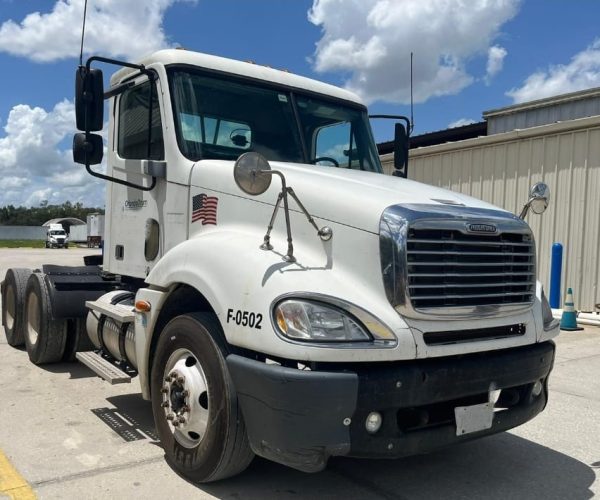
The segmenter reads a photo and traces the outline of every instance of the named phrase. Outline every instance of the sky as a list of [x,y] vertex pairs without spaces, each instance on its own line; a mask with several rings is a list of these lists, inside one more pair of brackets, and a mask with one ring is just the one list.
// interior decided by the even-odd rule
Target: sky
[[[180,46],[190,50],[264,64],[344,87],[360,95],[373,114],[410,114],[410,52],[414,53],[414,135],[480,121],[484,111],[562,93],[600,86],[600,0],[117,0],[89,0],[84,56],[100,55],[133,61],[157,49]],[[15,205],[37,206],[41,203],[81,202],[87,206],[104,206],[104,182],[90,177],[83,167],[73,163],[70,145],[75,128],[73,102],[74,74],[78,61],[84,0],[0,0],[0,206]],[[393,123],[372,122],[377,142],[392,139]]]

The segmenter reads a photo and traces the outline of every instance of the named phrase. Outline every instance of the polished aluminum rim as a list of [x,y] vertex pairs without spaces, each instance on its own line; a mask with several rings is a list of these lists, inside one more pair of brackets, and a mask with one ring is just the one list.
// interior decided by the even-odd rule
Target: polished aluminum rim
[[181,348],[173,352],[166,363],[161,391],[161,405],[170,430],[177,441],[186,448],[193,448],[199,444],[206,432],[209,420],[209,392],[205,374],[196,356],[187,349]]

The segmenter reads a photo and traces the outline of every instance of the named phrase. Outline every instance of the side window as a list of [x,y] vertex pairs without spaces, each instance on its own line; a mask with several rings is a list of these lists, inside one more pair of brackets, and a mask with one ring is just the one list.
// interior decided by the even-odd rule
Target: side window
[[150,148],[148,143],[149,135],[149,116],[150,82],[146,82],[124,92],[120,98],[118,136],[118,152],[120,157],[126,159],[141,159],[164,160],[164,150],[162,128],[156,85],[152,92],[152,112],[150,142]]
[[[328,166],[338,166],[346,168],[350,168],[349,159],[349,154],[351,138],[351,124],[348,122],[339,122],[321,128],[316,132],[315,155],[315,159],[319,160],[317,164]],[[333,163],[330,159],[336,160],[337,165]]]

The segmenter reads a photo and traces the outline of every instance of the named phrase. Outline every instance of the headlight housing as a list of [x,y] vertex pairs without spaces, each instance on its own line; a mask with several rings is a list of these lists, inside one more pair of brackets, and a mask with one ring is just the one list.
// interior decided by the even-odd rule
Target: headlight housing
[[274,322],[279,332],[289,339],[308,342],[332,343],[337,342],[370,342],[372,338],[360,322],[347,312],[334,306],[315,301],[294,299],[287,299],[278,303],[273,310]]

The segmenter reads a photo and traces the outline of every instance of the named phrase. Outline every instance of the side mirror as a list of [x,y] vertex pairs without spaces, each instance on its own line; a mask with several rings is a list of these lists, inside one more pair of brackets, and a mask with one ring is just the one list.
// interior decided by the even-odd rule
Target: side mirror
[[534,213],[539,214],[543,213],[546,209],[549,203],[550,193],[549,187],[544,183],[541,182],[537,183],[531,188],[529,198],[527,202],[524,206],[519,217],[524,220],[530,208]]
[[73,144],[73,159],[75,163],[87,165],[95,165],[101,163],[103,156],[103,141],[102,136],[95,134],[89,134],[86,140],[86,133],[78,133],[74,135]]
[[75,99],[76,121],[77,130],[86,131],[102,131],[104,119],[103,117],[104,107],[103,75],[100,69],[88,69],[81,65],[76,71],[75,86]]
[[407,177],[407,170],[409,151],[409,138],[406,129],[402,123],[396,123],[395,126],[394,149],[394,166],[395,170],[393,175],[405,178]]

